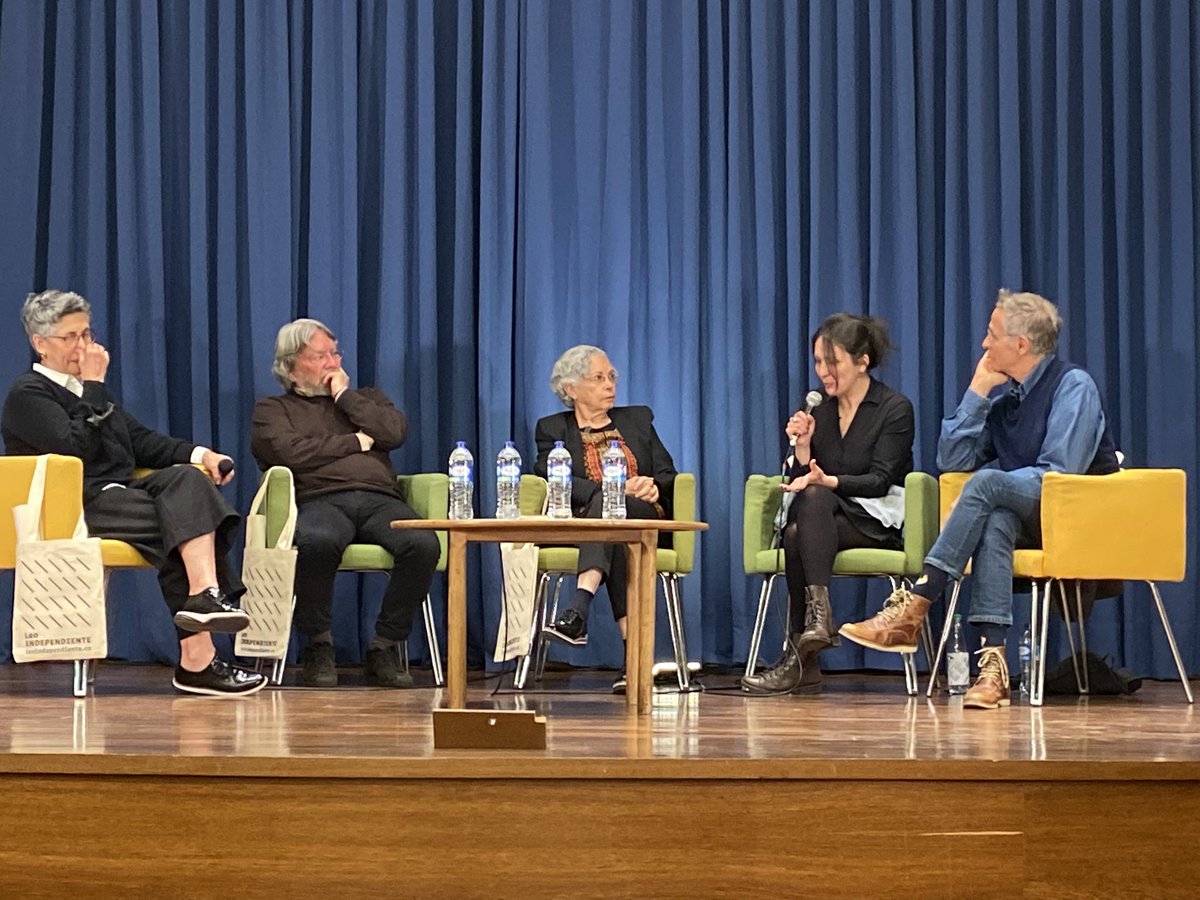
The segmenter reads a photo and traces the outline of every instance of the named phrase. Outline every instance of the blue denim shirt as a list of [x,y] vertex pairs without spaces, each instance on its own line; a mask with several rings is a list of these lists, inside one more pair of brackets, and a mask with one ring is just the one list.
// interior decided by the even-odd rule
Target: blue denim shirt
[[[1105,426],[1105,420],[1096,383],[1086,371],[1077,368],[1067,371],[1055,392],[1044,441],[1036,465],[1015,470],[1010,474],[1029,481],[1032,489],[1038,492],[1044,472],[1055,471],[1076,474],[1085,473],[1096,454]],[[997,466],[991,436],[986,427],[986,419],[992,404],[1004,394],[989,400],[968,389],[953,416],[943,419],[936,463],[941,471],[971,471]],[[1023,383],[1010,380],[1007,388],[1021,400],[1037,382],[1054,357],[1052,353],[1041,360]]]

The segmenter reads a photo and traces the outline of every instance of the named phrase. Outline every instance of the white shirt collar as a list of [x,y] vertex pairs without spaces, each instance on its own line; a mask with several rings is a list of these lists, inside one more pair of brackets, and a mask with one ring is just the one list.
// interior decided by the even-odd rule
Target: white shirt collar
[[69,390],[78,397],[82,397],[83,389],[82,383],[76,378],[68,373],[64,373],[53,370],[39,363],[33,363],[33,369],[57,384]]

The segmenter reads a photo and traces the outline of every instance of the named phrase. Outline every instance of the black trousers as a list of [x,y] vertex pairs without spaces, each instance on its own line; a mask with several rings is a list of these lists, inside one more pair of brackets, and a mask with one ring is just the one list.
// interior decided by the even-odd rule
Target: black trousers
[[782,542],[785,564],[785,575],[788,586],[791,622],[794,630],[804,622],[805,586],[829,586],[832,576],[835,556],[841,550],[855,548],[873,548],[890,549],[899,544],[899,532],[894,541],[879,541],[863,533],[851,520],[843,509],[836,494],[830,488],[811,486],[794,496],[789,511]]
[[[578,573],[598,568],[602,575],[602,580],[607,586],[614,619],[618,620],[627,616],[627,556],[624,545],[608,543],[588,543],[579,545]],[[626,495],[626,509],[628,518],[649,519],[660,518],[658,510],[648,502]],[[603,496],[601,491],[596,491],[585,510],[576,514],[583,518],[602,518]],[[671,534],[660,532],[659,546],[669,546]]]
[[299,631],[310,636],[330,629],[333,585],[338,566],[347,546],[354,542],[378,544],[391,554],[395,562],[376,625],[376,634],[389,640],[402,641],[410,635],[413,617],[428,592],[440,553],[440,545],[433,531],[403,531],[390,528],[391,520],[421,518],[398,497],[369,491],[345,491],[322,495],[299,505],[295,541],[297,550],[295,625]]
[[[238,597],[244,590],[239,574],[228,567],[227,557],[240,517],[205,473],[190,465],[176,465],[135,480],[126,487],[115,487],[102,491],[83,506],[90,536],[122,540],[132,545],[150,562],[158,568],[158,578],[164,599],[172,614],[182,609],[189,594],[189,579],[178,549],[180,544],[211,532],[215,533],[215,561],[219,588],[230,597]],[[191,633],[176,630],[181,640]]]

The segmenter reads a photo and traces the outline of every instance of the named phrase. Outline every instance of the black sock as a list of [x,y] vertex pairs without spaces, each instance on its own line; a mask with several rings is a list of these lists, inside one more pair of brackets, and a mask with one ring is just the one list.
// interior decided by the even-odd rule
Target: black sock
[[327,630],[322,632],[310,635],[309,640],[309,645],[318,644],[327,644],[332,645],[332,636],[331,631]]
[[569,608],[576,610],[584,620],[587,620],[591,603],[594,597],[594,592],[581,588],[577,588],[575,598]]
[[1006,642],[1006,637],[1008,626],[994,623],[980,622],[975,624],[980,633],[983,645],[990,646],[1003,646]]
[[369,645],[369,649],[391,649],[398,645],[397,641],[375,635],[372,639]]
[[948,573],[936,567],[926,563],[920,576],[912,589],[912,593],[934,602],[939,599],[948,580]]

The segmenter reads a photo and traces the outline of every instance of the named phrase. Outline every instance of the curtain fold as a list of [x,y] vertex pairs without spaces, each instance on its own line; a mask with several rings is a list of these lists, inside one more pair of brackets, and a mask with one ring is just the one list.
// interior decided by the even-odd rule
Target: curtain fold
[[[412,436],[394,458],[400,471],[441,471],[455,439],[475,453],[480,513],[493,510],[492,459],[510,437],[532,467],[534,422],[560,407],[547,386],[553,360],[576,342],[602,345],[621,372],[620,402],[648,404],[680,470],[698,473],[701,515],[711,526],[683,592],[691,655],[716,664],[744,661],[758,588],[741,570],[741,503],[746,474],[776,471],[785,446],[780,425],[813,382],[808,336],[826,315],[846,308],[887,319],[897,350],[879,373],[917,406],[917,465],[932,472],[940,418],[953,412],[972,372],[997,288],[1033,289],[1058,302],[1066,321],[1060,352],[1094,374],[1128,465],[1186,468],[1193,511],[1198,457],[1197,256],[1200,221],[1200,20],[1188,0],[1141,3],[750,2],[431,2],[268,0],[249,4],[0,2],[0,197],[0,291],[11,317],[0,333],[0,383],[9,384],[31,360],[16,310],[26,292],[50,286],[78,289],[94,304],[94,327],[115,354],[110,379],[125,405],[149,425],[228,451],[239,463],[232,499],[245,509],[257,480],[249,448],[250,412],[257,397],[279,390],[269,368],[276,329],[299,314],[322,319],[338,333],[353,383],[379,385],[411,419]],[[1097,606],[1090,642],[1138,671],[1169,678],[1174,670],[1142,587],[1130,586],[1123,602]],[[152,577],[122,574],[115,582],[114,656],[169,660],[175,641]],[[384,579],[343,577],[336,588],[338,654],[349,661],[369,638]],[[499,607],[498,556],[473,548],[469,617],[472,662],[480,663],[494,641]],[[1190,667],[1200,659],[1195,537],[1186,582],[1163,590]],[[561,652],[573,663],[616,666],[621,646],[605,603],[598,604],[589,647]],[[879,606],[886,589],[858,582],[835,587],[836,616],[855,620]],[[894,666],[896,660],[846,645],[824,657],[828,668]],[[780,620],[772,617],[765,648],[779,642]]]

